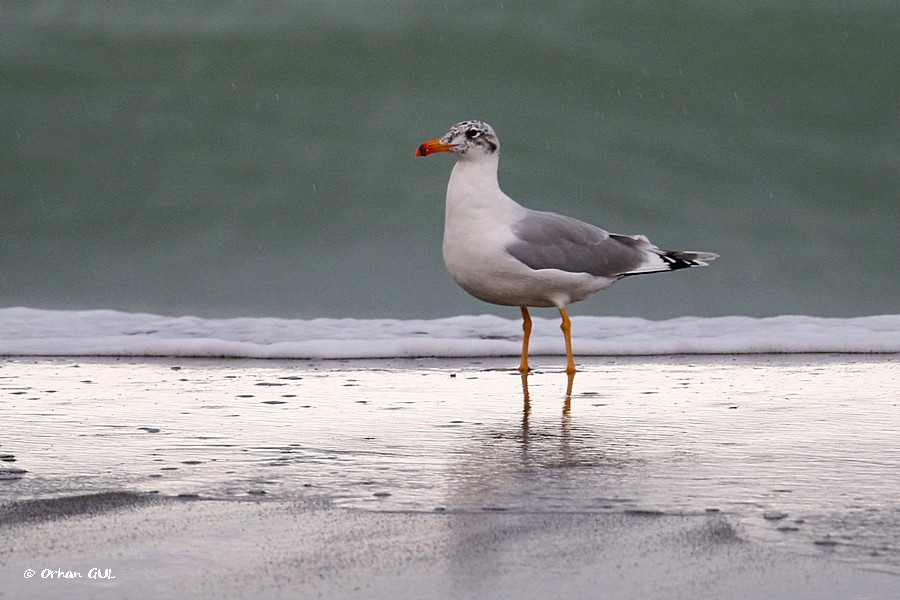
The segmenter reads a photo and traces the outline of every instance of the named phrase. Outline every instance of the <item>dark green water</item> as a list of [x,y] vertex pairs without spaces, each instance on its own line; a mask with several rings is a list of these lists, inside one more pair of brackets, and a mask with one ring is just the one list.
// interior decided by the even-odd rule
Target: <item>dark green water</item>
[[573,314],[646,316],[800,314],[842,316],[900,312],[900,4],[892,2],[305,2],[30,1],[0,3],[0,304],[66,309],[102,307],[173,314],[273,316],[431,317],[490,311],[509,314],[469,298],[445,274],[440,251],[444,189],[453,162],[446,155],[414,160],[414,148],[464,118],[490,121],[502,139],[501,185],[524,205],[573,215],[619,233],[645,233],[660,246],[715,251],[723,256],[709,268],[630,280],[573,309]]

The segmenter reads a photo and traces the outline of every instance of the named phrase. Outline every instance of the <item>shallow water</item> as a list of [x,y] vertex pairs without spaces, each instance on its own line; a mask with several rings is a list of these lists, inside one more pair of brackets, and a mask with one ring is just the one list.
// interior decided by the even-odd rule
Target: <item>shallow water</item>
[[518,373],[496,369],[502,362],[405,361],[329,362],[162,360],[13,360],[0,365],[0,458],[0,502],[112,490],[130,490],[231,499],[277,499],[324,498],[349,509],[400,511],[620,512],[645,515],[722,512],[739,523],[741,535],[802,553],[827,553],[863,566],[900,573],[900,509],[896,492],[900,487],[900,414],[897,384],[900,362],[895,356],[809,356],[683,357],[584,360],[567,398],[567,376],[550,368],[531,374],[524,383]]

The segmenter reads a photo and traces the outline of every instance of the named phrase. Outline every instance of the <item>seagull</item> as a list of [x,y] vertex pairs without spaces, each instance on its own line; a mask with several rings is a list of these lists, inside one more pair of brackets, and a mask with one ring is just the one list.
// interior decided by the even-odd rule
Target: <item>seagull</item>
[[442,137],[421,144],[415,152],[416,157],[443,152],[450,152],[457,159],[447,186],[443,250],[446,267],[457,284],[474,297],[492,304],[520,307],[524,334],[519,372],[529,373],[528,350],[532,323],[528,307],[556,307],[561,315],[567,358],[566,374],[575,374],[571,337],[571,323],[565,307],[604,289],[626,276],[704,266],[719,255],[707,252],[661,250],[642,235],[623,235],[611,233],[593,225],[559,214],[528,209],[514,201],[501,190],[497,178],[500,146],[498,136],[489,124],[476,120],[457,123]]

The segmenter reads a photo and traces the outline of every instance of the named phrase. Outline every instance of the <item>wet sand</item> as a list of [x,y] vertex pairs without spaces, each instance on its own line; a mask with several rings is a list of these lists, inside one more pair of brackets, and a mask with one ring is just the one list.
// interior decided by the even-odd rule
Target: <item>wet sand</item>
[[[834,561],[784,554],[746,541],[727,516],[695,516],[583,514],[463,514],[389,513],[340,509],[317,503],[192,501],[172,499],[157,502],[136,500],[130,508],[104,509],[109,498],[95,497],[91,511],[67,518],[47,515],[2,529],[7,542],[2,558],[3,597],[14,598],[487,598],[537,598],[754,599],[895,598],[899,582],[896,576],[857,569]],[[61,579],[58,570],[81,573],[82,578]],[[113,575],[115,579],[89,579],[92,568],[97,575]],[[22,575],[28,568],[38,573],[29,580]],[[51,578],[41,578],[43,569],[55,571]]]
[[589,358],[567,397],[565,375],[548,368],[526,378],[497,369],[504,361],[396,361],[340,362],[140,360],[14,360],[0,365],[0,416],[5,424],[0,456],[0,598],[666,598],[895,599],[899,586],[897,481],[898,358],[891,356]]

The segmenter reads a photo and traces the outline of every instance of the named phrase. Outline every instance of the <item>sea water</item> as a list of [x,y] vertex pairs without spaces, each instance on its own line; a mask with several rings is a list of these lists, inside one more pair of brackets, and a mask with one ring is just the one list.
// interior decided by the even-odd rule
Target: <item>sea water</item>
[[414,148],[463,119],[485,119],[497,129],[502,143],[501,186],[525,206],[568,214],[622,234],[644,233],[663,248],[714,251],[722,255],[711,267],[623,281],[572,313],[661,319],[687,315],[770,317],[785,314],[839,317],[900,313],[897,223],[900,219],[900,161],[896,99],[900,96],[900,10],[896,2],[558,2],[278,1],[255,7],[239,3],[173,3],[143,0],[101,1],[34,0],[0,5],[0,157],[0,305],[68,310],[105,308],[171,315],[277,317],[431,318],[509,310],[482,305],[457,288],[443,270],[440,245],[444,191],[453,159],[444,155],[415,160]]

